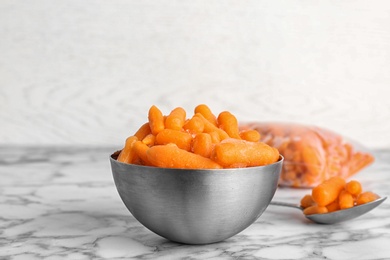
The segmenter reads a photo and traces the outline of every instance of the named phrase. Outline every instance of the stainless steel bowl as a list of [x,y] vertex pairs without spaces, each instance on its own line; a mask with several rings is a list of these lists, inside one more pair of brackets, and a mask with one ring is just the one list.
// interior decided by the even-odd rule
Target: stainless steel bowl
[[276,191],[284,157],[280,157],[279,161],[273,164],[265,166],[245,168],[209,170],[199,170],[158,168],[121,163],[116,160],[118,152],[110,156],[110,160],[113,176],[119,195],[130,212],[144,226],[155,233],[169,240],[187,244],[207,244],[222,241],[242,231],[258,219],[270,203]]

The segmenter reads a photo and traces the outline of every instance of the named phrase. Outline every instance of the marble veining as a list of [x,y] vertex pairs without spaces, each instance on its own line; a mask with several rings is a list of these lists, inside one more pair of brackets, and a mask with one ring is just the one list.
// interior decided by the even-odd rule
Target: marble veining
[[[299,210],[274,206],[270,206],[254,224],[235,236],[222,242],[208,245],[187,245],[171,242],[153,233],[144,227],[129,213],[120,199],[113,182],[108,157],[116,149],[111,147],[1,147],[0,152],[0,259],[12,260],[29,259],[201,259],[375,259],[390,259],[390,199],[386,200],[382,205],[369,213],[352,221],[333,225],[323,225],[315,224],[305,219]],[[390,150],[376,150],[374,154],[377,162],[353,177],[361,181],[365,189],[374,191],[383,196],[389,196],[390,174]],[[309,190],[301,189],[278,188],[274,200],[297,202]]]

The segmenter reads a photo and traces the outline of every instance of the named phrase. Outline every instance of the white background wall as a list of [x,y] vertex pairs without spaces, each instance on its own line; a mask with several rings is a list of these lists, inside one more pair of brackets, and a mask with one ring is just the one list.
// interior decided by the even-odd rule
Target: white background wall
[[390,148],[390,1],[300,1],[296,0],[276,1],[228,1],[224,0],[210,1],[150,1],[120,0],[107,1],[51,0],[24,1],[20,0],[0,0],[0,145],[108,145],[121,146],[127,136],[133,133],[147,118],[147,111],[152,104],[156,105],[165,113],[178,106],[183,106],[190,114],[197,104],[206,103],[217,113],[228,109],[242,122],[249,120],[266,121],[290,121],[319,125],[333,130],[372,148]]

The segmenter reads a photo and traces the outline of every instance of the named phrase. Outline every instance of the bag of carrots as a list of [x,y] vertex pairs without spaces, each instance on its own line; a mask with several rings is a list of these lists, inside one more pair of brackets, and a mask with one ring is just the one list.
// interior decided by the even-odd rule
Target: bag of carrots
[[269,145],[278,149],[280,154],[284,156],[284,163],[281,175],[280,185],[299,188],[308,188],[313,187],[334,176],[338,176],[346,179],[370,164],[374,161],[373,155],[344,138],[340,135],[329,130],[314,126],[290,123],[260,122],[253,122],[240,126],[241,129],[256,129],[261,135],[261,140]]

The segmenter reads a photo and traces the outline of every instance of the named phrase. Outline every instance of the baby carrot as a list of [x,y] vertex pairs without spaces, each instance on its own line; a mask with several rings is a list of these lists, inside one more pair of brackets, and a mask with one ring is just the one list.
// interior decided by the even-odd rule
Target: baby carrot
[[361,182],[359,182],[355,180],[353,180],[349,181],[346,185],[346,190],[351,194],[355,196],[359,195],[362,191],[362,187],[360,183]]
[[219,114],[217,119],[218,125],[218,127],[222,129],[232,138],[241,139],[241,138],[239,134],[238,122],[235,116],[229,112],[228,111],[224,111]]
[[302,154],[302,158],[309,174],[313,176],[320,176],[324,164],[320,159],[324,157],[319,153],[319,149],[310,146],[304,145],[302,143],[302,150],[301,148]]
[[303,213],[306,215],[319,214],[328,213],[328,211],[326,207],[324,206],[313,205],[313,206],[308,207],[303,210]]
[[141,141],[136,141],[133,146],[133,149],[135,153],[141,160],[143,165],[150,165],[150,164],[147,157],[147,152],[149,148],[146,144]]
[[320,206],[325,206],[337,199],[339,194],[343,189],[345,185],[345,181],[343,178],[339,177],[331,177],[330,179],[326,180],[317,186],[312,189],[312,196],[314,201]]
[[344,190],[342,190],[339,195],[338,197],[339,205],[340,209],[345,209],[350,208],[354,206],[354,199],[352,195],[348,191]]
[[136,157],[133,148],[134,143],[139,139],[135,136],[131,136],[126,139],[126,140],[124,148],[123,148],[118,157],[117,160],[121,162],[128,163],[133,163]]
[[202,156],[179,148],[174,144],[168,144],[166,145],[156,145],[148,149],[147,154],[148,161],[154,166],[158,167],[169,168],[176,168],[199,169],[218,169],[222,168],[220,165],[208,158]]
[[196,106],[194,112],[195,114],[199,113],[203,115],[207,120],[215,126],[217,126],[217,119],[215,115],[212,112],[208,106],[204,104],[199,104],[201,105]]
[[300,203],[301,207],[305,208],[315,205],[315,203],[313,199],[312,198],[311,194],[309,194],[305,195],[301,200]]
[[228,139],[218,144],[215,145],[212,157],[211,158],[219,164],[225,167],[231,167],[235,165],[246,165],[246,167],[266,165],[271,164],[277,161],[279,157],[279,152],[274,148],[264,143],[260,142],[250,142],[243,140],[232,139]]
[[212,142],[212,143],[217,144],[215,143],[220,143],[221,141],[220,136],[217,131],[213,131],[208,133],[210,135]]
[[166,128],[174,130],[181,130],[185,122],[186,116],[186,112],[182,107],[178,107],[174,109],[173,109],[170,114],[166,117],[165,124],[165,128]]
[[149,134],[145,136],[142,140],[142,142],[148,146],[153,146],[155,142],[155,138],[156,138],[153,134]]
[[177,145],[178,147],[187,151],[190,151],[191,149],[192,136],[191,134],[186,132],[169,129],[165,129],[161,131],[156,135],[155,144],[160,145],[168,144],[169,143],[173,143]]
[[202,119],[198,117],[192,117],[191,119],[187,120],[183,126],[183,129],[191,133],[202,133],[204,130],[204,124]]
[[162,113],[157,107],[153,105],[149,110],[148,116],[150,129],[151,129],[152,134],[156,135],[164,129],[165,127],[164,121],[164,117]]
[[359,205],[367,203],[375,200],[381,197],[378,196],[378,195],[372,192],[368,191],[362,193],[358,196],[356,204]]
[[256,130],[250,129],[246,129],[248,130],[243,130],[239,132],[240,137],[245,140],[248,141],[257,142],[259,141],[261,136],[259,132]]
[[139,129],[138,129],[134,135],[135,136],[139,139],[137,140],[141,140],[149,134],[151,133],[151,128],[150,130],[149,122],[144,123]]
[[193,116],[199,118],[203,121],[204,125],[204,132],[207,133],[213,132],[217,132],[219,136],[221,141],[225,139],[230,138],[229,136],[223,129],[219,128],[210,122],[200,113],[197,113]]
[[336,200],[326,206],[326,209],[327,207],[329,213],[332,212],[339,210],[340,208],[338,199],[336,199]]
[[213,149],[213,145],[212,140],[210,135],[206,133],[198,133],[194,138],[192,144],[192,151],[193,153],[201,155],[201,156],[209,158],[211,154]]

